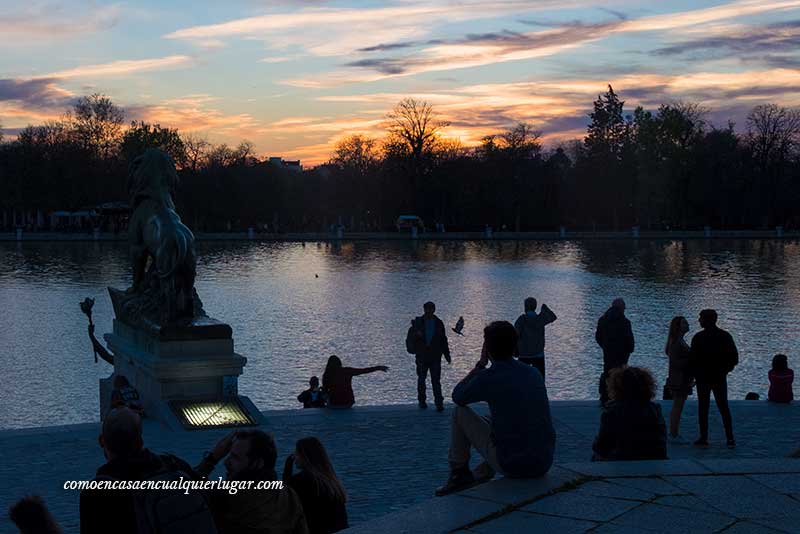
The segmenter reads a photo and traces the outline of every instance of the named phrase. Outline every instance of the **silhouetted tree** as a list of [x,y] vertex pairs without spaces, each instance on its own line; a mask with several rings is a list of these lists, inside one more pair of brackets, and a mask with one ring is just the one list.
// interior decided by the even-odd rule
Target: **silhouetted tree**
[[130,125],[129,129],[125,131],[121,141],[120,150],[123,159],[128,163],[140,155],[148,148],[159,148],[171,156],[179,168],[186,164],[186,150],[183,142],[177,130],[168,128],[163,128],[158,124],[152,125],[143,121],[137,122],[133,121]]
[[96,93],[86,97],[81,97],[74,106],[71,117],[75,134],[78,142],[101,158],[109,158],[117,147],[121,136],[124,117],[124,111],[113,103],[109,97]]

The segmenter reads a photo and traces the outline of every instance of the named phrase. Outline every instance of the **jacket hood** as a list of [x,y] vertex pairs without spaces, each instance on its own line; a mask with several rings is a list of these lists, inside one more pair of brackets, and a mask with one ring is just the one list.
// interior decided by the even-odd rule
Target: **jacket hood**
[[604,316],[609,320],[613,321],[617,321],[624,318],[624,311],[617,307],[612,306],[605,312]]

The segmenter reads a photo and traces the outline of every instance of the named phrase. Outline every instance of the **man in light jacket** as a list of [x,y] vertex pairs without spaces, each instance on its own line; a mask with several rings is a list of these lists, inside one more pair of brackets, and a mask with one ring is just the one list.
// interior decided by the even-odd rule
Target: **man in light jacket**
[[537,301],[533,296],[524,300],[525,313],[518,318],[514,325],[518,335],[517,354],[519,360],[538,369],[544,380],[545,376],[545,326],[554,322],[558,317],[543,303],[540,313],[536,314]]

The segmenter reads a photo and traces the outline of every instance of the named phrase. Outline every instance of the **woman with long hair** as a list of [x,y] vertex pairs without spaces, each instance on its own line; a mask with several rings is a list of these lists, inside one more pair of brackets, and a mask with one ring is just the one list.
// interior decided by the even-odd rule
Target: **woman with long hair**
[[328,360],[323,376],[322,390],[328,396],[328,408],[350,408],[355,402],[352,386],[352,378],[359,375],[372,373],[377,371],[388,372],[388,366],[376,366],[365,368],[358,368],[344,367],[340,358],[335,355],[331,355]]
[[[322,443],[315,437],[307,437],[297,441],[295,452],[287,457],[282,480],[297,493],[301,501],[309,529],[310,534],[330,534],[349,527],[345,504],[347,500],[345,489],[336,474],[329,457]],[[292,473],[295,463],[298,469],[298,473]]]
[[692,392],[693,377],[690,368],[690,348],[684,338],[689,329],[688,321],[682,316],[676,316],[670,322],[668,338],[665,347],[665,352],[669,359],[669,371],[667,381],[667,387],[672,393],[672,407],[669,418],[669,438],[671,443],[680,444],[685,444],[689,441],[679,435],[679,426],[683,408],[688,397]]

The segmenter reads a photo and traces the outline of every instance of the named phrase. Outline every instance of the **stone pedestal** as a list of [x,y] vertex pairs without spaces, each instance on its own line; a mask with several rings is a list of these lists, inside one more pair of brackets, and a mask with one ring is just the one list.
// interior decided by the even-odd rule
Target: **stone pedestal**
[[[104,336],[110,351],[114,354],[115,375],[124,375],[138,391],[147,416],[160,420],[173,429],[183,428],[170,407],[169,401],[183,401],[202,402],[227,400],[236,397],[251,415],[260,422],[261,414],[247,398],[238,395],[238,379],[247,361],[245,357],[235,353],[230,325],[202,316],[184,325],[163,327],[156,330],[133,327],[115,318],[112,332]],[[101,383],[101,400],[104,397]]]

